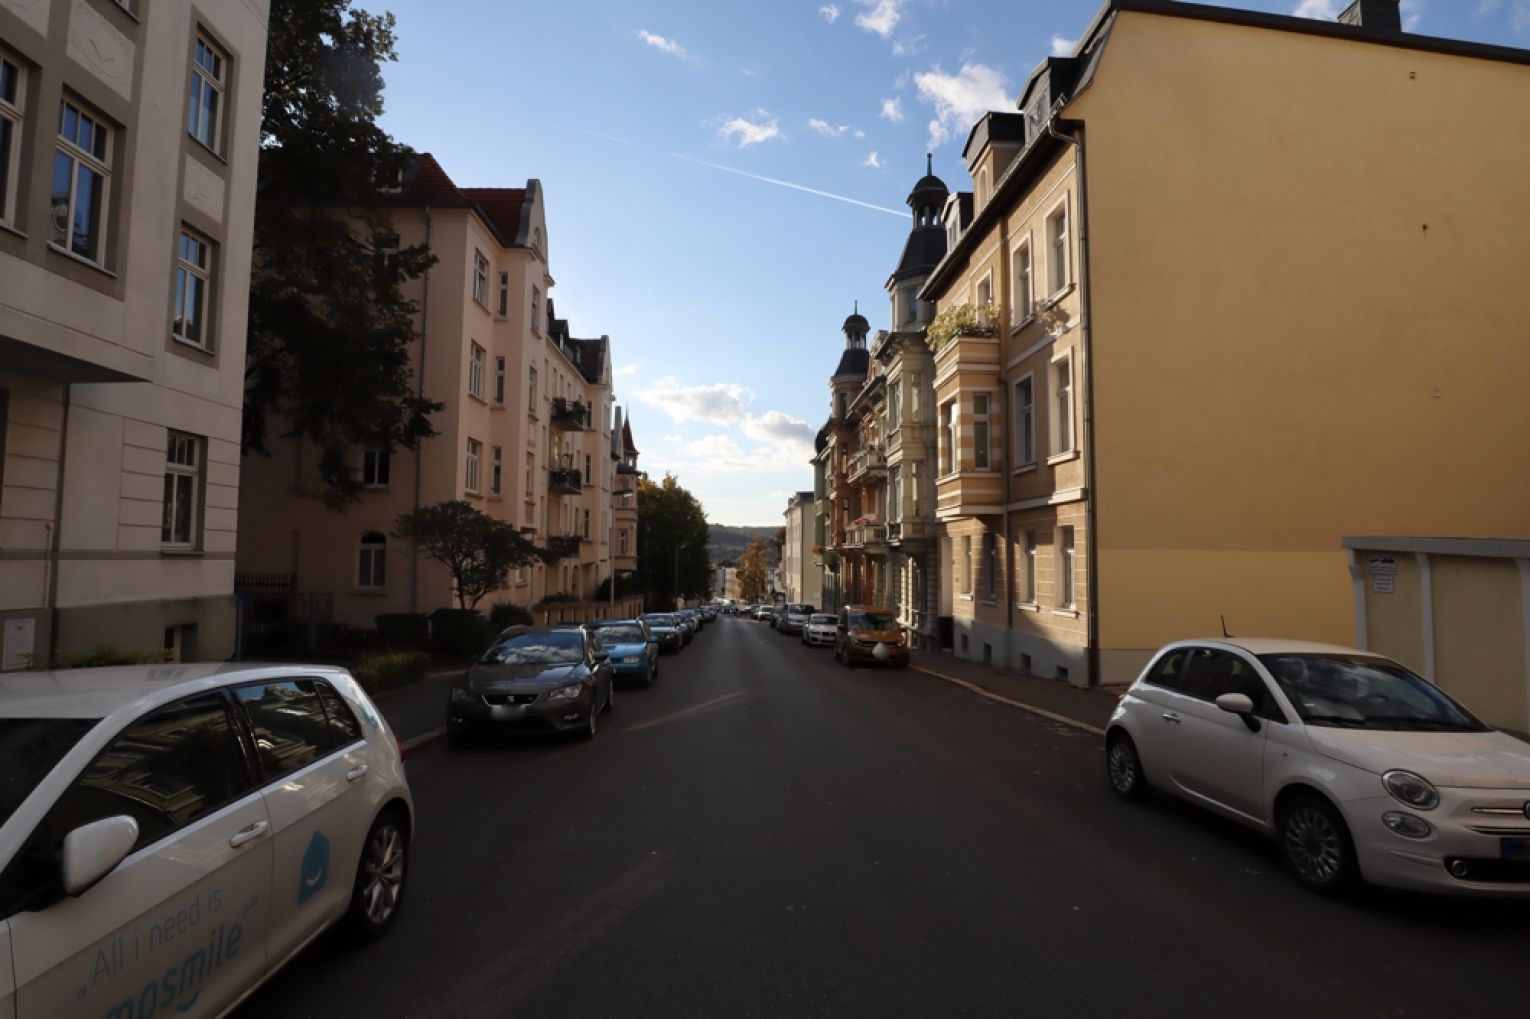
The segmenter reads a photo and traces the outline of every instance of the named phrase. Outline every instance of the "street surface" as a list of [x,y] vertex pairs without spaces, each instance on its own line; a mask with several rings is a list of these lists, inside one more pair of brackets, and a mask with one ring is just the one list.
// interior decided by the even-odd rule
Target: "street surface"
[[749,620],[722,617],[678,656],[665,656],[654,689],[622,688],[594,743],[536,742],[454,752],[440,743],[408,760],[419,820],[409,891],[397,925],[381,943],[355,951],[327,937],[292,962],[242,1008],[239,1017],[338,1017],[1154,1016],[1407,1017],[1525,1014],[1530,986],[1530,904],[1444,900],[1373,891],[1339,903],[1304,893],[1282,871],[1273,846],[1239,828],[1156,796],[1144,807],[1121,804],[1108,792],[1098,738],[979,698],[921,673],[841,669],[829,656]]

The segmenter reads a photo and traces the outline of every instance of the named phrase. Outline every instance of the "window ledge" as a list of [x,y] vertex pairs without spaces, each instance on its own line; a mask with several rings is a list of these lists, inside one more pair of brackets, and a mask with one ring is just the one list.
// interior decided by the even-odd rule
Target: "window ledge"
[[1012,475],[1019,475],[1036,471],[1039,465],[1034,461],[1031,462],[1015,468],[1011,471]]
[[203,555],[203,550],[194,548],[162,547],[161,552],[162,556],[169,558],[201,558]]
[[968,602],[972,602],[974,599],[973,595],[967,594],[960,594],[956,596],[958,600]]
[[385,493],[390,490],[388,484],[362,484],[362,491],[369,492]]
[[206,356],[212,358],[216,356],[215,351],[208,347],[177,335],[172,332],[170,339],[176,344],[189,350]]
[[1052,615],[1076,619],[1080,617],[1080,613],[1076,609],[1066,608],[1054,608],[1050,610]]
[[119,275],[100,264],[91,260],[53,242],[49,241],[47,246],[49,250],[55,253],[96,271],[114,280],[119,279]]
[[187,130],[187,135],[195,144],[200,151],[216,160],[226,168],[230,165],[228,159],[223,155],[197,138]]
[[466,394],[470,398],[483,405],[488,406],[488,402],[481,396],[470,391]]
[[386,596],[387,592],[385,588],[367,588],[357,587],[352,589],[350,593],[354,596],[365,597],[379,597]]
[[26,232],[4,221],[0,221],[0,232],[8,233],[23,239],[30,239],[30,235]]
[[1047,464],[1051,466],[1077,459],[1080,455],[1079,450],[1075,449],[1052,455],[1047,458]]
[[1055,305],[1075,290],[1077,285],[1071,281],[1039,302],[1042,309],[1049,309]]
[[1039,613],[1040,607],[1037,603],[1023,602],[1021,603],[1016,603],[1015,608],[1018,610],[1033,613]]
[[502,401],[496,401],[490,404],[491,410],[498,411],[505,411],[507,408],[506,404]]
[[1011,327],[1010,332],[1012,336],[1020,332],[1035,321],[1036,317],[1034,303],[1032,309],[1021,320]]
[[996,607],[999,603],[997,599],[980,599],[978,602],[979,605],[990,607]]

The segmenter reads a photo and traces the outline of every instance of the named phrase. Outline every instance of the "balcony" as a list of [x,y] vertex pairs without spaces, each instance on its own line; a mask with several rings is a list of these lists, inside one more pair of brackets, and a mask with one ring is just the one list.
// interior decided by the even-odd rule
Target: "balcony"
[[887,538],[889,544],[896,546],[901,545],[932,542],[936,535],[935,524],[931,521],[920,519],[908,519],[888,525]]
[[880,447],[866,447],[858,452],[849,459],[847,470],[847,482],[854,484],[885,477],[887,468],[885,455]]
[[846,543],[849,547],[858,548],[867,554],[885,554],[887,547],[887,531],[884,525],[877,523],[864,523],[850,526],[846,533]]
[[582,402],[561,397],[554,397],[551,402],[551,417],[553,426],[568,430],[579,431],[591,429],[589,406]]
[[637,475],[639,470],[635,460],[624,459],[619,461],[616,467],[616,473],[624,475]]
[[582,491],[582,476],[579,470],[572,467],[555,467],[550,469],[549,476],[549,493],[557,495],[580,495]]
[[577,559],[580,554],[582,539],[575,535],[561,535],[557,536],[549,535],[546,540],[547,550],[556,557],[562,559],[572,558]]

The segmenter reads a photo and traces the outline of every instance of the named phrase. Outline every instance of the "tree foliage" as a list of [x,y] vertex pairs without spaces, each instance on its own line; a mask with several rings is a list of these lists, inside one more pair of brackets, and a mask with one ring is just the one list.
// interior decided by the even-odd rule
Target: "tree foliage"
[[511,569],[548,561],[546,552],[522,537],[513,526],[488,516],[462,500],[451,500],[398,516],[393,536],[414,542],[421,552],[445,566],[452,575],[460,609],[474,608],[484,596],[507,586]]
[[712,578],[709,547],[710,532],[701,503],[670,474],[660,482],[640,480],[638,491],[638,579],[649,607],[670,606],[676,597],[699,597],[710,593]]
[[396,179],[411,154],[376,124],[383,107],[382,64],[396,59],[394,16],[349,9],[351,0],[273,0],[270,11],[250,298],[242,443],[245,453],[268,453],[268,423],[280,419],[284,437],[301,437],[319,446],[320,496],[335,510],[357,499],[361,485],[354,454],[357,447],[412,448],[434,433],[428,416],[442,407],[418,391],[410,360],[417,304],[403,296],[400,283],[420,277],[434,260],[423,245],[403,248],[386,268],[378,248],[393,228],[377,200],[379,183]]
[[742,598],[751,602],[764,600],[768,592],[768,573],[769,551],[766,541],[759,539],[754,539],[749,543],[741,557],[737,575]]

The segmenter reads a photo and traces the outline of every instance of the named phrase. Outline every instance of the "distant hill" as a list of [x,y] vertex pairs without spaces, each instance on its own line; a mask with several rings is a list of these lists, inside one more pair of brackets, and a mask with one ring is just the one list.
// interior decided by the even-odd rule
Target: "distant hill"
[[771,540],[781,525],[763,526],[734,526],[710,523],[710,553],[713,563],[735,565],[750,541],[757,539]]

